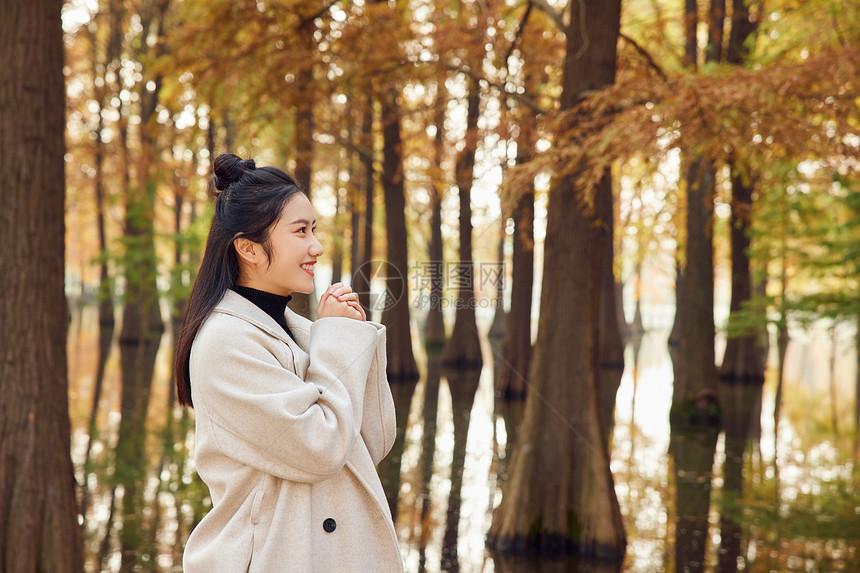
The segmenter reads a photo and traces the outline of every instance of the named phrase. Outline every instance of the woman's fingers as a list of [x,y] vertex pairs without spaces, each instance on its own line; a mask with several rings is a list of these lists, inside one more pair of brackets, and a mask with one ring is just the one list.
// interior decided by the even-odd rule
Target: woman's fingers
[[318,314],[319,318],[340,316],[365,321],[366,317],[365,313],[358,301],[358,295],[352,291],[351,287],[339,283],[335,283],[328,287],[321,296],[318,307]]
[[351,300],[346,303],[358,312],[362,321],[366,321],[366,315],[364,310],[357,300]]

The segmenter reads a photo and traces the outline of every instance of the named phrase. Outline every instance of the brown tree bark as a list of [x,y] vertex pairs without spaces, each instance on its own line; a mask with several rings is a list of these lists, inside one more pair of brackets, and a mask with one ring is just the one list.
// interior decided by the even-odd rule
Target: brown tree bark
[[446,333],[442,310],[444,257],[443,250],[441,205],[444,196],[445,180],[442,164],[443,159],[445,130],[444,124],[447,104],[447,93],[444,85],[447,74],[442,73],[437,81],[437,97],[434,121],[436,129],[434,140],[434,169],[436,174],[432,176],[430,188],[431,214],[430,228],[431,234],[429,245],[430,299],[425,326],[425,349],[429,355],[439,355],[444,350]]
[[496,297],[494,301],[494,316],[488,334],[488,338],[492,347],[499,350],[493,354],[501,352],[506,328],[507,316],[504,303],[504,277],[506,230],[506,223],[502,219],[498,227],[499,235],[496,260],[502,273],[498,276],[495,284],[496,288]]
[[332,283],[341,282],[343,273],[344,243],[345,241],[342,229],[344,228],[344,215],[346,208],[344,199],[341,195],[340,190],[336,188],[336,209],[334,217],[333,224],[335,230],[329,248],[331,253],[332,269]]
[[480,369],[483,362],[476,321],[474,287],[475,276],[472,251],[471,193],[478,140],[477,124],[480,113],[480,89],[476,80],[468,79],[469,86],[467,100],[467,122],[464,148],[456,163],[456,182],[459,192],[459,260],[455,320],[451,336],[443,355],[443,365],[448,368],[469,369]]
[[[313,114],[315,97],[313,93],[314,87],[313,59],[308,56],[297,74],[298,98],[299,105],[295,108],[295,122],[294,143],[296,168],[294,173],[296,180],[305,191],[310,199],[311,195],[314,119]],[[311,301],[316,299],[314,294],[294,293],[289,307],[299,314],[307,318],[315,318],[316,304]],[[311,20],[297,31],[303,36],[303,41],[309,54],[315,49],[313,36],[314,28]],[[331,254],[333,245],[326,245],[327,251]],[[333,276],[333,283],[338,281]]]
[[[591,306],[600,306],[601,290],[592,280],[593,216],[583,209],[583,197],[574,180],[566,177],[551,192],[549,200],[541,309],[538,331],[529,377],[532,388],[526,400],[526,410],[503,491],[503,498],[494,515],[487,543],[503,552],[536,552],[542,555],[571,552],[617,559],[624,555],[626,540],[600,421],[596,365],[598,338]],[[582,0],[571,13],[563,80],[562,109],[569,109],[584,92],[614,82],[621,1]]]
[[0,570],[12,572],[83,572],[81,533],[78,523],[74,473],[70,455],[66,345],[67,306],[64,294],[64,161],[65,91],[63,75],[63,34],[61,26],[61,2],[38,0],[25,3],[5,0],[0,3],[0,49],[5,63],[0,69],[0,200],[3,205],[0,228],[4,253],[0,260],[0,284],[4,293],[0,307],[0,346],[3,350],[0,375]]
[[[390,89],[382,95],[383,168],[382,174],[385,204],[387,239],[387,252],[386,303],[381,318],[387,329],[388,377],[391,382],[418,380],[419,374],[413,352],[409,316],[409,304],[406,278],[408,266],[407,245],[407,233],[405,215],[405,194],[403,178],[403,153],[400,129],[400,115],[396,91]],[[397,404],[401,409],[409,405]]]
[[860,460],[860,313],[855,319],[856,323],[855,344],[856,370],[855,368],[855,398],[854,421],[855,432],[853,442],[853,454],[855,462],[855,467],[857,467],[857,461]]
[[715,333],[714,318],[714,275],[711,227],[713,211],[714,177],[713,164],[705,158],[697,157],[688,169],[686,180],[687,186],[687,231],[686,264],[683,281],[684,290],[680,299],[684,306],[680,312],[682,332],[680,350],[684,376],[675,380],[671,418],[673,422],[718,423],[717,379],[714,344]]
[[707,62],[719,63],[722,61],[724,52],[723,46],[724,42],[724,31],[726,11],[725,8],[725,0],[710,0],[708,36],[708,42],[705,52],[705,57]]
[[[737,314],[752,297],[753,291],[749,255],[751,218],[752,214],[754,183],[752,176],[742,157],[735,157],[730,166],[732,170],[731,180],[732,188],[730,237],[731,249],[731,295],[729,325],[729,336],[720,370],[720,401],[725,422],[725,461],[723,471],[723,492],[738,499],[743,496],[743,458],[748,442],[761,435],[761,419],[762,391],[765,379],[765,366],[760,346],[760,330],[753,326],[737,328]],[[727,63],[734,65],[743,65],[750,50],[756,27],[750,20],[745,0],[733,0],[731,27],[727,49]],[[737,571],[737,559],[741,551],[742,525],[729,515],[723,514],[721,518],[721,540],[718,555],[718,573]]]
[[[735,158],[731,180],[732,186],[730,237],[731,241],[732,285],[730,309],[733,315],[742,310],[745,303],[752,298],[753,291],[749,255],[750,240],[749,235],[753,202],[754,183],[749,169],[745,167],[742,158]],[[719,378],[729,384],[735,383],[760,385],[764,384],[764,368],[757,329],[751,328],[744,330],[741,336],[729,336]],[[727,52],[728,63],[742,66],[751,47],[750,42],[757,27],[749,19],[749,12],[744,0],[733,0],[732,24]],[[730,316],[730,331],[733,324]]]
[[752,297],[752,285],[750,263],[748,252],[750,243],[749,234],[753,195],[753,187],[745,174],[735,173],[732,178],[731,223],[730,235],[731,241],[732,284],[729,325],[730,331],[720,372],[720,380],[727,384],[747,384],[761,386],[764,382],[764,368],[757,330],[752,327],[742,328],[739,334],[732,334],[733,325],[737,320],[736,315]]
[[375,185],[374,180],[374,152],[373,139],[374,105],[372,92],[368,86],[365,106],[361,113],[361,134],[359,138],[359,145],[365,151],[361,155],[363,181],[361,187],[364,193],[363,216],[364,226],[362,235],[363,239],[358,263],[353,270],[353,289],[359,296],[359,300],[369,319],[371,315],[370,286],[367,266],[373,256],[374,230],[373,226]]
[[624,370],[624,344],[618,319],[618,310],[616,306],[614,266],[614,216],[612,182],[608,169],[595,190],[594,211],[595,221],[592,228],[594,250],[592,271],[595,283],[600,291],[600,303],[592,308],[596,313],[592,327],[597,329],[598,351],[597,359],[598,389],[602,428],[608,444],[614,424],[614,413],[617,393]]
[[[112,344],[115,327],[115,321],[113,299],[113,284],[109,275],[108,264],[108,255],[105,222],[104,164],[106,151],[102,135],[104,123],[104,108],[107,102],[107,96],[116,92],[108,89],[108,71],[115,72],[119,63],[117,53],[111,53],[112,42],[108,41],[108,52],[100,56],[97,35],[93,33],[92,42],[92,50],[93,78],[101,78],[101,85],[94,81],[94,93],[98,108],[98,121],[93,131],[95,149],[94,154],[95,173],[94,180],[94,197],[98,243],[100,256],[99,267],[100,272],[98,306],[98,344],[95,375],[93,385],[93,394],[86,438],[87,442],[83,465],[83,478],[81,486],[80,511],[85,526],[87,518],[89,499],[88,477],[91,469],[90,464],[93,438],[96,432],[96,422],[101,399],[106,366]],[[112,28],[109,38],[114,35]],[[97,62],[104,60],[101,66]]]
[[386,325],[387,360],[387,373],[397,411],[397,435],[391,451],[379,465],[379,474],[387,496],[392,515],[396,517],[401,477],[400,473],[402,453],[405,445],[405,429],[413,394],[420,375],[414,358],[409,317],[409,304],[406,280],[407,258],[407,234],[405,216],[405,196],[402,167],[403,163],[399,108],[394,90],[389,90],[382,95],[383,170],[382,175],[385,203],[387,242],[386,289],[382,322]]
[[[125,231],[125,274],[126,286],[122,325],[119,342],[122,379],[121,404],[121,417],[116,448],[116,480],[123,488],[122,507],[122,528],[119,535],[122,556],[120,571],[131,571],[137,566],[143,539],[143,495],[146,473],[146,421],[156,357],[164,326],[160,312],[157,282],[157,267],[154,242],[154,216],[156,185],[153,164],[158,156],[156,149],[157,144],[153,130],[155,114],[161,85],[161,75],[155,75],[152,80],[156,86],[151,92],[143,81],[140,87],[140,155],[136,165],[137,185],[126,198]],[[168,7],[168,0],[163,0],[141,15],[143,38],[147,37],[153,28],[158,36],[153,55],[164,48],[164,21]]]
[[349,142],[352,148],[347,150],[349,161],[349,171],[351,175],[348,187],[347,204],[350,216],[350,243],[349,268],[350,284],[356,294],[355,281],[356,273],[361,263],[362,233],[362,221],[360,187],[358,183],[358,175],[360,171],[360,154],[356,148],[358,143],[354,128],[354,116],[349,116],[350,125],[348,129],[349,135]]
[[[513,221],[511,287],[510,308],[506,323],[504,345],[496,385],[496,395],[504,401],[525,400],[532,348],[531,333],[531,312],[534,276],[534,189],[530,187],[516,198],[512,214]],[[524,111],[519,122],[520,131],[517,141],[517,164],[525,164],[532,158],[535,138],[534,115],[529,111]]]
[[684,67],[694,69],[697,67],[698,55],[698,43],[697,39],[698,17],[698,5],[697,0],[684,0],[685,8],[684,14],[685,48]]
[[[681,321],[680,346],[676,355],[676,374],[670,418],[673,423],[719,425],[721,414],[719,405],[714,345],[715,334],[714,315],[714,278],[712,224],[715,183],[715,166],[709,158],[697,154],[689,159],[686,175],[686,253],[682,285],[683,291],[677,298],[683,306],[677,310]],[[718,64],[722,60],[723,31],[725,12],[724,0],[712,0],[709,12],[709,36],[705,61]],[[686,61],[695,63],[695,28],[689,24],[698,21],[698,15],[686,14],[687,29],[687,48]],[[696,11],[695,2],[686,2],[687,11]]]

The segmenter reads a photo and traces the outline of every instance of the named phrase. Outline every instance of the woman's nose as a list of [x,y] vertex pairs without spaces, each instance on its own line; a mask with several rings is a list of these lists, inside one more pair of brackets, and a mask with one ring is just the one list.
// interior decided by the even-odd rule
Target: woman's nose
[[314,237],[308,251],[311,256],[317,257],[323,255],[324,249],[322,245],[316,237]]

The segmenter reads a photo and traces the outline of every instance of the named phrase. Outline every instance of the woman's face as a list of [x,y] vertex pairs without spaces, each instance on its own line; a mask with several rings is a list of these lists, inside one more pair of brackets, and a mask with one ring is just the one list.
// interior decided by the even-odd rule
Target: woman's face
[[[314,265],[323,253],[323,247],[314,235],[315,217],[311,203],[303,193],[296,193],[288,202],[271,232],[269,238],[271,258],[267,261],[264,253],[258,255],[256,260],[247,266],[241,283],[252,288],[284,296],[294,293],[311,293],[314,288]],[[257,250],[261,251],[258,245]]]

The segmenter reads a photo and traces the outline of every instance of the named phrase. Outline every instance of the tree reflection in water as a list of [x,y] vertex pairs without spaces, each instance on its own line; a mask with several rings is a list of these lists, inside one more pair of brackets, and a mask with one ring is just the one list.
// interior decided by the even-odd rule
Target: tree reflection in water
[[[827,435],[811,435],[800,423],[815,411],[787,391],[780,429],[778,486],[773,459],[772,408],[763,414],[761,464],[744,463],[744,453],[758,444],[756,433],[742,434],[760,410],[738,385],[736,397],[723,399],[751,409],[738,411],[737,427],[728,419],[726,436],[670,433],[668,416],[672,387],[672,364],[666,351],[666,333],[647,332],[636,361],[633,346],[627,348],[627,368],[618,394],[611,463],[629,541],[627,556],[620,570],[632,572],[673,571],[735,571],[739,564],[747,571],[860,571],[860,499],[852,464]],[[397,502],[397,528],[408,572],[505,572],[618,571],[618,566],[569,559],[539,562],[525,558],[495,555],[485,549],[484,541],[516,434],[516,421],[521,415],[521,404],[496,402],[491,359],[480,373],[442,372],[437,361],[428,358],[418,385],[391,384],[397,401],[399,436],[393,452],[379,469]],[[174,425],[175,431],[189,433],[167,452],[153,446],[149,459],[149,516],[160,503],[159,529],[138,552],[159,571],[181,571],[181,549],[191,529],[209,507],[208,493],[193,471],[193,423],[187,418]],[[110,449],[116,438],[116,413],[109,414],[93,437],[92,464],[88,479],[90,507],[85,525],[88,572],[103,569],[97,564],[110,511],[114,469]],[[73,457],[80,471],[86,452],[92,376],[72,373],[72,420],[75,427]],[[104,546],[103,571],[117,571],[119,545],[115,528]],[[116,374],[108,367],[105,404],[118,404]],[[153,404],[166,404],[166,381],[154,384]],[[765,406],[774,400],[766,385]],[[151,419],[166,419],[160,410]],[[152,426],[152,435],[164,429]]]

